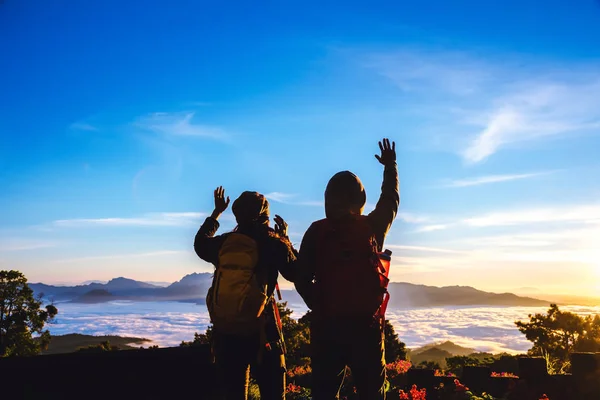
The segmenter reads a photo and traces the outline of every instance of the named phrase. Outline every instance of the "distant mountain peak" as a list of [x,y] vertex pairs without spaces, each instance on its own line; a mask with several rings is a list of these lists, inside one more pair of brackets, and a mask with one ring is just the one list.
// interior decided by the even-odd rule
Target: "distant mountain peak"
[[181,280],[175,282],[170,285],[170,287],[184,286],[193,285],[197,285],[211,282],[213,274],[211,273],[199,273],[195,272],[190,274],[185,275]]
[[100,285],[109,290],[137,289],[147,288],[145,289],[157,288],[158,286],[139,281],[133,279],[122,277],[112,278],[106,285]]
[[107,284],[113,283],[128,282],[138,282],[134,280],[129,278],[121,277],[116,277],[118,278],[114,278],[109,281],[108,282]]

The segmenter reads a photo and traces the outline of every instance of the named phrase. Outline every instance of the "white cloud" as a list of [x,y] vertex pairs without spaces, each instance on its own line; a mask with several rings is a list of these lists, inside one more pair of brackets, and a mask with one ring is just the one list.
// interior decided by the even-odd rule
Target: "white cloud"
[[546,140],[552,137],[567,137],[574,134],[597,132],[600,125],[600,70],[596,64],[564,64],[507,55],[481,57],[462,52],[427,50],[406,50],[366,56],[367,64],[392,81],[401,90],[410,92],[413,105],[436,111],[434,116],[437,121],[443,121],[437,129],[443,129],[448,141],[443,147],[457,146],[456,151],[469,163],[479,163],[502,149],[522,146],[529,142]]
[[192,120],[195,114],[194,112],[180,113],[174,113],[156,112],[140,118],[136,121],[134,125],[143,129],[157,133],[172,136],[181,136],[202,137],[214,139],[222,139],[228,137],[223,129],[219,127],[208,125],[194,124]]
[[578,206],[570,206],[539,208],[522,209],[520,210],[494,212],[487,214],[464,219],[462,222],[467,225],[475,227],[507,226],[537,223],[558,222],[571,222],[588,223],[600,218],[600,205],[582,205]]
[[263,195],[268,199],[277,202],[284,203],[288,202],[296,196],[295,194],[291,194],[278,192],[273,192]]
[[421,227],[416,230],[416,232],[431,232],[435,231],[444,230],[448,228],[448,225],[442,224],[436,224],[434,225],[426,225]]
[[531,178],[547,174],[550,172],[540,172],[538,173],[514,174],[498,175],[494,175],[484,176],[454,180],[442,186],[447,187],[456,188],[474,186],[492,183],[504,182]]
[[[545,312],[548,308],[514,307],[446,307],[422,309],[396,309],[389,307],[387,315],[402,340],[410,349],[435,342],[450,340],[460,345],[482,351],[518,353],[527,351],[532,344],[520,333],[514,324],[515,320],[525,320],[530,313]],[[83,313],[81,304],[65,303],[59,305],[60,311],[55,322],[47,326],[52,335],[75,333],[97,335],[114,335],[149,338],[154,342],[142,345],[177,346],[182,340],[191,341],[195,332],[203,333],[210,322],[205,306],[187,303],[169,302],[111,302],[107,303],[86,305]],[[563,307],[565,311],[570,311],[582,314],[598,313],[598,307]],[[306,313],[306,307],[292,304],[293,317],[298,318]]]
[[284,204],[301,206],[320,207],[324,206],[324,202],[314,201],[310,201],[294,200],[297,196],[296,194],[292,194],[279,192],[272,192],[264,195],[267,199],[272,201]]
[[112,302],[95,305],[86,305],[86,312],[77,311],[82,305],[63,303],[59,305],[60,311],[55,322],[47,326],[53,335],[58,335],[70,333],[77,333],[95,335],[115,335],[131,337],[141,337],[151,339],[152,343],[143,343],[144,348],[151,345],[168,346],[178,346],[182,340],[191,341],[195,332],[203,333],[211,322],[204,306],[188,303],[166,302],[151,302],[143,303],[121,302]]
[[[523,92],[512,93],[503,98],[488,112],[489,116],[481,132],[472,139],[470,145],[464,150],[463,155],[468,162],[476,163],[481,161],[493,154],[501,148],[514,143],[525,142],[552,136],[564,135],[579,131],[589,131],[599,127],[600,111],[600,74],[592,84],[564,82],[540,82],[537,87],[522,88]],[[581,103],[592,102],[599,108],[595,110],[589,109],[585,106],[579,109],[573,107],[569,102]]]
[[69,227],[76,228],[80,227],[125,226],[185,226],[198,224],[206,214],[194,212],[183,212],[179,213],[167,212],[162,213],[157,213],[147,214],[141,217],[113,218],[91,218],[77,219],[57,220],[53,222],[53,225],[59,227]]

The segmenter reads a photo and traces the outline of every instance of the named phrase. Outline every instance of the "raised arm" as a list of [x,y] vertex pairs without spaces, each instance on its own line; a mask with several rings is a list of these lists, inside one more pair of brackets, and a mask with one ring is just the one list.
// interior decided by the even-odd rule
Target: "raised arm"
[[274,230],[280,238],[280,243],[278,253],[282,253],[278,257],[278,259],[283,261],[278,264],[278,271],[285,279],[291,282],[295,282],[296,278],[297,261],[298,253],[287,236],[288,226],[284,219],[276,214],[274,219],[275,225]]
[[383,246],[385,237],[391,226],[397,214],[400,201],[398,173],[396,161],[395,142],[390,143],[389,139],[384,139],[379,145],[381,151],[381,155],[374,155],[377,159],[384,167],[384,173],[380,196],[375,208],[368,216],[375,233],[380,250]]
[[197,255],[202,259],[216,266],[218,262],[218,254],[224,238],[221,236],[214,237],[219,227],[218,217],[226,210],[230,202],[229,196],[225,199],[223,187],[219,187],[214,192],[215,208],[211,215],[207,218],[198,231],[195,237],[194,244],[194,249]]

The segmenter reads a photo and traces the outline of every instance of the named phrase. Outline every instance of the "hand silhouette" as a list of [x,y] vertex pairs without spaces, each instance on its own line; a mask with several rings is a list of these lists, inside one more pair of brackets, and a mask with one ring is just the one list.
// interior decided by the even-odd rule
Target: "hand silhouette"
[[379,142],[379,147],[381,151],[381,155],[375,155],[376,159],[385,166],[395,163],[396,159],[395,142],[392,142],[391,147],[389,139],[382,139],[384,140]]
[[222,186],[221,186],[214,190],[214,196],[215,208],[212,216],[221,214],[228,208],[230,201],[229,195],[225,200],[225,195],[224,190]]
[[274,219],[275,223],[275,226],[274,231],[282,237],[287,238],[287,234],[288,226],[281,216],[277,215],[276,214]]

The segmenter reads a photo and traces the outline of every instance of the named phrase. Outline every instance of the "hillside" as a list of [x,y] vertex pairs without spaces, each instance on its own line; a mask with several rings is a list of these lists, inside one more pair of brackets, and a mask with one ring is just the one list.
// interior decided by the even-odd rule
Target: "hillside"
[[463,347],[456,344],[450,341],[447,341],[439,343],[433,343],[411,350],[411,355],[422,354],[432,349],[436,349],[444,351],[456,356],[466,356],[475,353],[476,351],[475,349]]
[[97,336],[78,334],[69,334],[65,335],[53,335],[47,350],[42,352],[43,355],[75,352],[80,348],[99,344],[108,340],[113,346],[116,346],[122,349],[135,349],[151,341],[147,339],[134,337],[108,336]]
[[86,303],[97,303],[106,301],[113,300],[115,296],[106,290],[104,289],[94,289],[74,299],[73,302]]
[[418,354],[414,354],[410,353],[409,357],[412,364],[417,366],[423,362],[434,362],[438,364],[442,368],[446,368],[446,359],[451,357],[454,355],[447,351],[433,347]]
[[[212,273],[194,273],[184,276],[181,280],[164,287],[120,277],[105,283],[91,283],[86,285],[70,286],[55,286],[36,283],[30,285],[36,294],[43,293],[45,298],[50,300],[95,303],[116,300],[149,301],[178,301],[204,303],[205,295],[212,282]],[[390,309],[429,307],[458,306],[547,306],[550,302],[527,297],[522,297],[509,293],[496,294],[482,291],[466,286],[454,286],[438,287],[412,284],[408,283],[391,283],[389,289],[391,297],[389,305]],[[293,304],[304,304],[298,293],[293,290],[283,290],[283,300]]]
[[460,346],[450,341],[445,342],[437,343],[432,343],[415,349],[409,350],[408,355],[412,363],[416,365],[426,361],[438,363],[442,369],[446,367],[446,359],[455,356],[468,356],[483,359],[491,354],[478,352],[477,350]]

